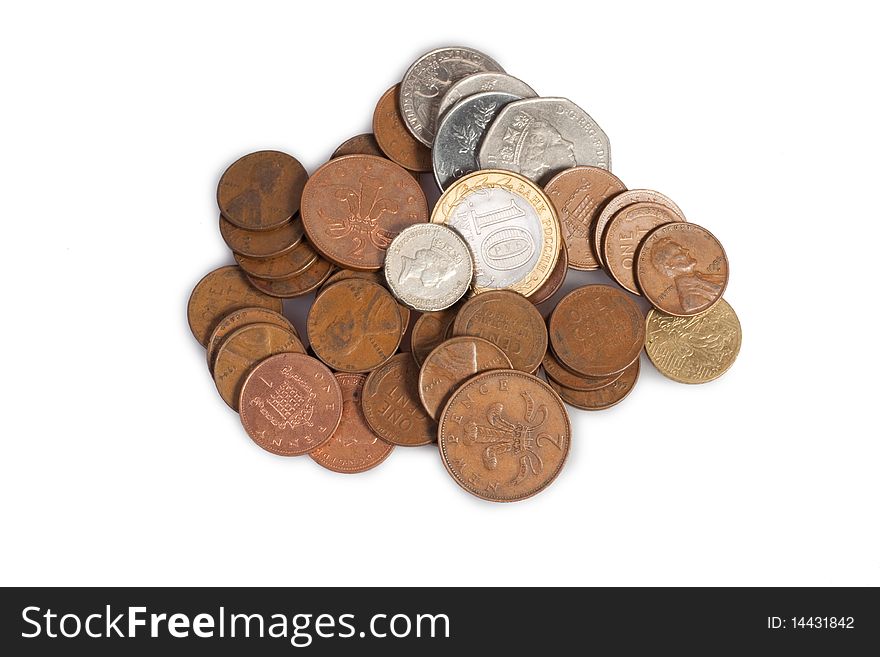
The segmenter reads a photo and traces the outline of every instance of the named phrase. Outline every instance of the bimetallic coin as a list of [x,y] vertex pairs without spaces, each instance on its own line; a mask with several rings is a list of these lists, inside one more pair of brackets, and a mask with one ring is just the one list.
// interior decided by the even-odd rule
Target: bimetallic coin
[[256,323],[270,323],[292,332],[298,337],[296,328],[288,319],[279,313],[264,308],[252,307],[236,310],[221,319],[211,334],[206,347],[206,358],[208,363],[209,371],[213,374],[216,351],[229,334],[243,326]]
[[512,94],[520,98],[532,98],[538,95],[529,85],[515,77],[503,73],[491,72],[484,72],[470,75],[451,85],[443,96],[438,106],[438,121],[442,118],[446,111],[463,98],[482,92],[502,92]]
[[404,446],[420,446],[436,441],[436,424],[423,408],[418,396],[418,379],[419,371],[411,355],[407,353],[400,353],[372,371],[368,376],[364,386],[362,405],[365,417],[372,430],[388,443]]
[[384,274],[390,290],[399,301],[416,310],[428,312],[443,310],[455,304],[469,289],[473,276],[473,263],[467,244],[455,231],[441,224],[417,224],[404,229],[394,239],[388,248],[384,265]]
[[467,491],[483,499],[498,502],[518,501],[536,494],[551,484],[563,467],[570,449],[571,429],[568,415],[560,398],[545,382],[531,375],[514,370],[494,370],[472,377],[455,391],[442,412],[439,424],[439,446],[444,465],[457,483]]
[[390,159],[409,171],[427,172],[431,171],[431,150],[415,138],[404,124],[400,115],[399,102],[399,93],[400,85],[396,84],[382,95],[376,107],[373,116],[373,131],[376,141],[384,154]]
[[463,177],[451,185],[438,200],[431,217],[431,222],[444,224],[454,229],[463,237],[470,248],[474,263],[475,277],[472,291],[476,294],[495,289],[509,289],[527,296],[536,291],[549,278],[559,256],[561,238],[558,220],[551,203],[538,186],[522,176],[504,171],[478,171]]
[[305,454],[327,442],[337,429],[343,414],[343,396],[339,385],[333,375],[323,364],[307,355],[295,353],[282,353],[263,360],[252,371],[243,384],[240,395],[241,421],[247,433],[257,445],[278,456],[297,456]]
[[486,55],[474,49],[461,47],[447,47],[430,51],[417,59],[404,74],[400,89],[400,110],[406,126],[417,139],[427,146],[432,145],[437,123],[437,112],[441,99],[452,84],[469,75],[484,71],[504,72],[500,65]]
[[253,276],[248,277],[251,284],[260,291],[272,297],[285,298],[292,298],[305,295],[315,290],[332,274],[334,267],[330,262],[318,256],[307,268],[300,273],[288,278],[276,280],[261,279]]
[[220,214],[220,229],[221,235],[229,248],[236,254],[256,258],[267,258],[281,255],[290,251],[301,242],[304,232],[301,221],[295,217],[280,227],[272,230],[258,231],[239,228],[227,220]]
[[626,368],[618,378],[608,385],[592,391],[579,391],[564,387],[551,379],[548,384],[557,392],[565,403],[581,410],[593,411],[607,409],[621,402],[632,390],[638,378],[640,367],[640,363],[637,358],[630,366]]
[[550,299],[563,285],[567,274],[569,259],[568,261],[567,248],[563,242],[560,249],[560,254],[556,264],[549,277],[541,287],[527,298],[534,304],[538,305]]
[[544,185],[555,175],[565,169],[580,165],[588,165],[610,170],[611,164],[609,140],[603,131],[587,113],[571,101],[564,98],[530,98],[510,103],[501,110],[485,134],[478,157],[481,168],[511,170]]
[[424,313],[418,318],[413,326],[411,337],[411,343],[412,355],[419,369],[429,353],[447,338],[447,331],[451,326],[457,313],[457,309],[448,309],[443,311]]
[[670,315],[691,316],[706,311],[721,298],[727,285],[729,273],[728,261],[722,245],[708,230],[692,223],[670,223],[654,229],[643,240],[636,262],[636,279],[644,295],[656,308]]
[[375,137],[372,133],[366,133],[352,137],[341,144],[333,153],[330,159],[334,159],[346,155],[371,155],[385,158],[386,156],[381,149],[378,144]]
[[318,255],[307,241],[303,240],[294,249],[281,255],[267,258],[253,258],[235,253],[234,256],[237,263],[248,275],[267,280],[278,280],[290,278],[302,272],[316,261]]
[[445,190],[451,183],[465,175],[480,169],[477,159],[477,150],[489,125],[504,105],[519,99],[516,95],[500,92],[482,92],[460,100],[439,121],[431,152],[435,179],[441,190]]
[[569,370],[556,359],[551,350],[548,349],[542,362],[542,367],[548,379],[563,387],[578,391],[594,391],[611,384],[621,376],[622,372],[605,377],[595,378],[582,376]]

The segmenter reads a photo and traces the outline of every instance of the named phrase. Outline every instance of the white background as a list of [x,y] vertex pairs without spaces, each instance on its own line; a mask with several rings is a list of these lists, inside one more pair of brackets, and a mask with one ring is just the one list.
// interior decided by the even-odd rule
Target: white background
[[[880,585],[877,335],[878,186],[877,17],[867,3],[755,3],[724,12],[704,3],[502,3],[444,2],[429,3],[143,3],[140,9],[115,3],[20,3],[0,17],[0,52],[3,64],[0,155],[2,246],[2,475],[0,479],[0,581],[4,584],[218,585],[457,584]],[[610,136],[614,170],[628,186],[660,189],[722,240],[731,261],[728,299],[741,318],[745,338],[739,360],[726,377],[705,386],[684,386],[662,378],[645,359],[639,386],[622,405],[602,413],[572,412],[574,435],[570,460],[554,486],[530,501],[510,505],[487,504],[465,493],[448,477],[434,448],[397,449],[381,467],[357,477],[334,474],[305,459],[279,459],[255,447],[216,393],[184,314],[190,290],[203,274],[232,260],[217,231],[216,184],[224,168],[241,154],[266,147],[287,150],[313,172],[345,138],[368,130],[375,101],[422,51],[450,44],[479,47],[544,95],[566,95],[585,108]],[[568,286],[603,277],[573,277]]]

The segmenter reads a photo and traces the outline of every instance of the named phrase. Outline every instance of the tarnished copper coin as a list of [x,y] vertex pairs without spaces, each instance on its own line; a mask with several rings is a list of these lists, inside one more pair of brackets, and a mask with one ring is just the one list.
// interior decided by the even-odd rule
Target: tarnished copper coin
[[569,267],[579,270],[594,270],[599,268],[599,261],[594,253],[591,238],[593,227],[603,207],[608,200],[626,190],[625,185],[613,174],[602,168],[590,166],[577,166],[563,171],[553,177],[547,184],[544,189],[557,211],[565,244],[568,249]]
[[266,150],[245,155],[230,165],[221,177],[218,188],[217,199],[221,211],[228,221],[241,228],[252,230],[266,230],[278,228],[289,222],[300,207],[300,201],[308,175],[302,165],[292,156],[278,151]]
[[298,337],[296,328],[289,320],[279,313],[264,308],[252,307],[236,310],[222,318],[210,335],[206,348],[206,358],[208,363],[209,371],[213,372],[216,351],[228,335],[242,326],[257,323],[269,323],[291,331]]
[[256,444],[274,454],[282,456],[299,456],[317,448],[327,442],[337,429],[343,414],[343,394],[334,376],[323,364],[307,355],[295,353],[282,353],[263,360],[252,370],[245,381],[240,393],[241,421],[246,431]]
[[486,339],[500,347],[508,357],[514,369],[531,373],[537,370],[541,363],[548,344],[547,327],[541,314],[529,300],[518,293],[508,290],[493,290],[474,296],[463,304],[454,321],[452,331],[455,336],[469,335]]
[[371,429],[384,440],[394,445],[415,446],[428,444],[437,440],[437,426],[433,419],[427,414],[418,397],[418,379],[419,371],[410,353],[400,353],[370,372],[365,382],[362,403],[365,418]]
[[366,376],[362,374],[337,373],[333,374],[342,391],[342,416],[338,427],[331,438],[325,443],[309,452],[309,456],[319,464],[333,471],[341,473],[360,473],[379,465],[393,451],[393,446],[381,439],[371,430],[364,417],[362,407],[362,394]]
[[268,258],[252,258],[235,253],[234,257],[238,264],[248,275],[266,280],[280,280],[290,278],[302,272],[315,262],[318,255],[306,240],[302,240],[295,248],[284,254]]
[[[320,291],[338,281],[353,278],[359,278],[374,282],[387,288],[387,284],[384,275],[381,271],[362,271],[346,269],[342,269],[332,274],[322,285]],[[409,308],[402,303],[398,303],[398,307],[401,313],[401,317],[405,332],[408,328],[411,316],[411,312]]]
[[550,316],[549,325],[550,343],[556,356],[562,364],[577,373],[590,377],[605,377],[623,370],[637,358],[644,344],[645,333],[644,318],[638,306],[626,293],[608,285],[587,285],[574,290],[562,298]]
[[256,231],[239,228],[227,220],[220,214],[220,228],[221,236],[232,251],[240,255],[256,258],[267,258],[284,254],[293,249],[302,239],[304,231],[301,221],[296,217],[276,229],[264,231]]
[[529,301],[537,305],[546,301],[552,297],[563,285],[567,274],[569,263],[566,246],[562,243],[558,260],[546,282],[537,290],[528,297]]
[[225,266],[211,272],[201,279],[192,291],[188,304],[187,313],[189,325],[194,336],[203,346],[207,345],[208,338],[218,322],[232,311],[247,307],[263,307],[278,312],[282,312],[282,302],[267,295],[252,285],[242,270],[237,266]]
[[324,362],[336,370],[347,372],[366,372],[387,361],[396,351],[400,343],[404,329],[397,303],[385,288],[373,282],[354,278],[340,281],[326,288],[317,297],[308,314],[307,327],[309,341],[317,356]]
[[707,230],[693,223],[673,223],[656,228],[644,238],[636,260],[636,275],[639,286],[646,297],[656,308],[671,315],[690,316],[706,311],[721,298],[726,288],[729,274],[727,257],[721,243]]
[[603,255],[606,270],[623,288],[635,294],[640,294],[635,278],[634,267],[637,248],[647,234],[656,227],[670,223],[684,221],[681,217],[661,204],[649,202],[642,202],[625,207],[617,213],[607,225],[602,243]]
[[332,273],[334,268],[333,264],[323,258],[318,256],[304,271],[289,278],[276,280],[261,279],[256,277],[249,277],[251,284],[262,292],[273,297],[286,298],[292,298],[305,295],[317,289]]
[[223,400],[234,410],[238,410],[238,401],[242,385],[250,369],[257,363],[271,355],[286,352],[304,353],[304,347],[296,335],[289,329],[266,323],[255,323],[246,325],[232,332],[217,348],[213,372],[214,381]]
[[428,211],[426,198],[419,184],[401,167],[388,160],[369,155],[350,155],[331,160],[318,169],[305,186],[300,215],[310,242],[323,256],[341,266],[352,269],[373,270],[381,268],[387,247],[398,233],[407,226],[428,220]]
[[542,362],[543,369],[548,378],[561,386],[578,391],[594,391],[609,385],[618,379],[623,373],[618,373],[605,377],[584,377],[569,370],[556,359],[551,350],[548,350]]
[[371,155],[381,157],[386,157],[380,148],[373,133],[366,133],[352,137],[341,144],[331,155],[331,159],[347,155]]
[[423,365],[424,360],[430,352],[447,338],[447,332],[451,327],[457,313],[458,308],[452,308],[441,311],[424,313],[418,318],[413,326],[411,337],[411,343],[412,355],[419,367]]
[[376,141],[387,157],[406,169],[421,172],[430,172],[432,168],[432,157],[431,150],[415,138],[404,124],[401,118],[399,108],[399,95],[400,85],[396,84],[382,95],[378,102],[373,115],[372,126]]
[[546,383],[534,376],[515,370],[495,370],[480,374],[470,379],[456,390],[443,410],[439,424],[439,446],[444,464],[457,483],[468,492],[490,501],[507,502],[525,499],[545,489],[561,471],[570,449],[571,429],[568,415],[559,397]]
[[564,387],[551,379],[548,383],[560,396],[564,402],[578,409],[591,411],[607,409],[623,400],[632,390],[638,378],[641,362],[637,359],[614,381],[609,385],[593,391],[579,391]]
[[437,419],[443,407],[455,389],[470,377],[480,372],[495,369],[511,369],[510,360],[500,348],[487,340],[471,336],[459,336],[446,341],[434,349],[425,360],[421,368],[418,381],[419,396],[424,407],[432,418]]

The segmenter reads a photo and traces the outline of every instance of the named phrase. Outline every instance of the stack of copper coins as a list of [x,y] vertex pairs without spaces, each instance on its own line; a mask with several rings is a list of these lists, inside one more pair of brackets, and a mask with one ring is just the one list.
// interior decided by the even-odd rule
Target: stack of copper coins
[[[726,253],[711,232],[685,220],[680,208],[660,192],[628,189],[610,170],[610,142],[589,114],[566,98],[539,96],[528,84],[508,74],[493,59],[471,48],[441,48],[422,55],[379,100],[372,118],[373,132],[347,139],[311,177],[294,157],[275,150],[247,154],[230,165],[219,181],[220,231],[237,264],[212,271],[196,285],[188,305],[191,332],[206,349],[208,367],[222,400],[239,413],[244,429],[257,446],[281,456],[309,455],[317,464],[341,473],[364,472],[385,460],[394,448],[436,445],[446,470],[463,489],[487,501],[518,501],[544,490],[560,473],[571,447],[572,434],[566,405],[595,412],[623,401],[637,381],[642,348],[663,375],[685,383],[703,383],[724,374],[737,356],[741,335],[738,319],[722,296],[729,276]],[[548,309],[570,271],[602,268],[617,285],[586,285],[573,290]],[[302,337],[283,312],[282,299],[314,294]],[[431,208],[422,185],[437,185],[443,193]],[[653,306],[646,318],[636,298],[643,297]]]

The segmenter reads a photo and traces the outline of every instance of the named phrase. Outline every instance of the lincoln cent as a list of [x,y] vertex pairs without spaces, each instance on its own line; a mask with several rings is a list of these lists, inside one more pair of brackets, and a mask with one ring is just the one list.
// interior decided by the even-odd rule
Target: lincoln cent
[[411,355],[406,352],[396,355],[370,373],[365,384],[362,402],[365,417],[372,430],[389,443],[404,446],[416,446],[428,444],[436,440],[436,424],[423,407],[418,396],[418,379],[419,371]]

